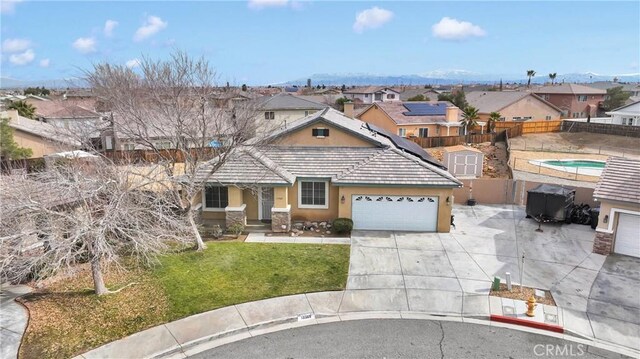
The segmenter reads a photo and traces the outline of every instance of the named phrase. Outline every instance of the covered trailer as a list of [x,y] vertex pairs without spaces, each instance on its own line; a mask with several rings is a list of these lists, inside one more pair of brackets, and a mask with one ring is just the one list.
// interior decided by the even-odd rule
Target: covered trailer
[[564,221],[570,216],[568,212],[572,209],[575,197],[575,189],[571,188],[548,184],[542,184],[528,191],[526,210],[527,217],[532,217],[542,221]]

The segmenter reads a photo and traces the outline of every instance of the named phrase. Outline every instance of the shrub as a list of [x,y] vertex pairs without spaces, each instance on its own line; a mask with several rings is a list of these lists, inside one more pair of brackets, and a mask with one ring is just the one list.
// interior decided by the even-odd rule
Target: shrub
[[346,233],[350,233],[353,228],[353,222],[351,219],[347,218],[338,218],[333,221],[332,228],[336,233],[342,234]]
[[240,223],[235,223],[227,227],[227,231],[237,236],[238,235],[240,235],[244,230],[244,225],[243,225]]

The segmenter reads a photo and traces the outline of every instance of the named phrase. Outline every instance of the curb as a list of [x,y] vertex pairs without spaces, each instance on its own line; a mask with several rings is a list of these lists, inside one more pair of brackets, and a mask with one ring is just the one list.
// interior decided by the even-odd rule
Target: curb
[[512,317],[492,314],[489,319],[493,321],[511,324],[524,326],[539,329],[545,330],[558,333],[564,333],[564,328],[560,326],[551,324],[544,323],[523,319]]

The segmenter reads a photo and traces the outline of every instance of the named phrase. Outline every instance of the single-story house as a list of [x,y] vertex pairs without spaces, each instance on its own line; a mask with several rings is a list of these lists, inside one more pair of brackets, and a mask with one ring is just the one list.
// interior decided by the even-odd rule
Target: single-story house
[[368,123],[373,124],[399,136],[404,137],[423,137],[454,136],[459,134],[461,113],[459,109],[448,101],[402,102],[386,102],[374,103],[359,113],[357,117],[361,120]]
[[53,125],[23,117],[18,114],[17,110],[9,110],[0,113],[0,117],[9,119],[8,124],[13,131],[13,138],[18,146],[31,149],[32,153],[31,158],[38,158],[61,151],[68,151],[82,147],[80,141],[72,135],[68,133],[63,129],[58,128]]
[[313,115],[291,123],[271,134],[269,146],[239,148],[211,175],[215,160],[202,167],[198,173],[200,180],[207,183],[201,195],[201,219],[225,221],[227,226],[252,220],[272,221],[272,230],[281,232],[291,229],[291,220],[328,221],[338,218],[352,218],[356,230],[392,230],[449,232],[451,209],[453,202],[453,189],[463,185],[442,166],[417,145],[375,126],[349,118],[334,109],[326,109]]
[[634,126],[640,126],[640,101],[638,101],[633,103],[620,107],[606,113],[607,115],[612,117],[611,122],[613,124],[625,125]]
[[500,121],[519,121],[560,120],[562,114],[562,110],[549,102],[534,94],[529,92],[509,91],[475,91],[466,94],[466,99],[469,105],[478,109],[479,121],[485,122],[489,120],[490,112],[496,112],[501,114]]
[[640,161],[626,158],[612,157],[608,160],[594,191],[594,200],[600,203],[600,211],[593,249],[593,252],[606,255],[616,253],[640,258],[640,175]]

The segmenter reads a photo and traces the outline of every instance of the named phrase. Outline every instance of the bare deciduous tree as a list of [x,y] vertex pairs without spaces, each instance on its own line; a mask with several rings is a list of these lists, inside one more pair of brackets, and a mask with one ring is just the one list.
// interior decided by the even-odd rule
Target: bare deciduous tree
[[122,65],[98,64],[85,75],[94,92],[111,111],[112,135],[116,142],[116,147],[123,143],[130,147],[145,149],[154,153],[158,160],[153,166],[160,166],[171,183],[164,188],[172,193],[175,203],[179,203],[182,211],[187,215],[198,250],[204,249],[205,245],[198,230],[194,216],[195,205],[208,178],[202,176],[201,169],[206,162],[215,159],[215,165],[208,168],[209,177],[240,147],[247,147],[246,140],[252,138],[251,146],[256,147],[262,143],[255,136],[269,132],[259,128],[265,121],[259,121],[252,101],[243,101],[230,106],[218,106],[215,100],[223,90],[215,85],[216,75],[205,59],[193,59],[184,53],[176,52],[167,61],[155,61],[145,58],[140,62],[140,66],[134,70]]
[[124,257],[147,263],[173,246],[191,240],[191,230],[187,218],[180,210],[180,206],[169,193],[156,185],[164,180],[159,173],[148,172],[141,176],[133,166],[114,166],[97,157],[80,159],[62,160],[48,166],[47,170],[28,175],[0,177],[1,195],[0,213],[3,224],[0,228],[0,276],[10,280],[20,280],[34,276],[39,278],[73,268],[80,263],[90,262],[95,292],[100,295],[109,293],[102,277],[103,266],[113,264],[119,265]]

